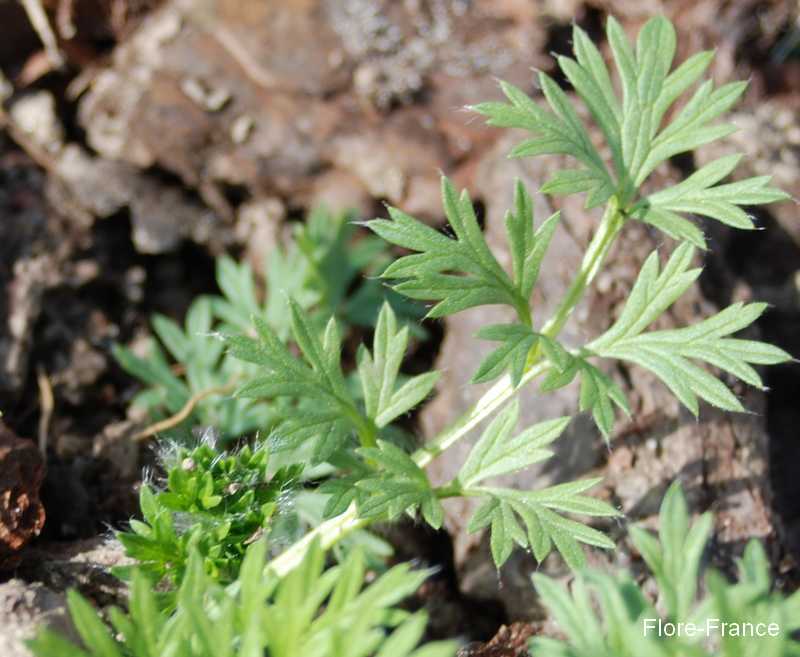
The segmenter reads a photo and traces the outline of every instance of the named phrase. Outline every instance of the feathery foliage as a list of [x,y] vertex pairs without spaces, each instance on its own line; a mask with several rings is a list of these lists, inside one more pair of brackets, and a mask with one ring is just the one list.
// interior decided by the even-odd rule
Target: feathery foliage
[[257,337],[227,336],[226,341],[233,356],[259,366],[259,375],[240,387],[238,396],[260,398],[292,398],[296,405],[289,406],[272,431],[269,441],[274,450],[292,449],[309,440],[316,441],[311,463],[321,463],[353,446],[352,438],[357,437],[363,447],[374,447],[380,430],[416,405],[430,393],[439,375],[433,372],[413,377],[398,386],[398,374],[408,341],[408,329],[398,329],[398,321],[387,302],[379,313],[372,354],[363,345],[359,352],[359,371],[363,404],[345,379],[341,364],[341,340],[337,322],[331,317],[322,336],[297,303],[289,299],[292,336],[303,357],[297,358],[264,321],[254,318]]
[[538,81],[548,107],[540,107],[521,90],[503,81],[501,88],[508,101],[479,104],[473,108],[488,119],[490,125],[525,129],[535,135],[516,146],[510,156],[522,157],[546,154],[564,154],[577,160],[579,168],[556,171],[540,191],[556,195],[586,192],[588,209],[603,204],[615,196],[625,215],[646,222],[675,238],[706,248],[702,231],[683,215],[692,214],[708,217],[737,228],[751,229],[755,226],[741,206],[764,204],[789,198],[784,192],[769,186],[769,177],[756,177],[734,183],[718,184],[734,170],[740,156],[726,156],[707,165],[679,184],[642,198],[639,190],[658,165],[672,157],[731,134],[736,126],[715,122],[742,96],[748,84],[736,81],[716,87],[711,80],[702,81],[679,109],[670,116],[670,110],[679,99],[701,80],[713,57],[713,51],[697,53],[671,71],[676,49],[676,33],[670,22],[662,17],[651,18],[641,30],[634,47],[628,40],[620,24],[612,17],[608,20],[606,33],[622,89],[622,97],[618,98],[603,56],[584,31],[576,25],[573,30],[574,58],[559,55],[557,64],[587,108],[603,137],[611,158],[606,162],[567,96],[549,75],[540,72]]
[[[216,263],[216,281],[222,295],[203,295],[192,303],[182,326],[162,314],[153,315],[152,328],[158,340],[150,340],[144,357],[121,345],[115,345],[112,352],[123,368],[147,386],[134,400],[155,422],[176,414],[193,398],[211,392],[198,400],[189,416],[176,427],[162,435],[182,440],[190,440],[192,428],[214,426],[224,440],[231,440],[270,426],[276,421],[279,410],[275,405],[232,396],[230,384],[249,380],[257,374],[257,368],[226,353],[220,334],[237,333],[252,334],[253,318],[259,318],[284,342],[291,332],[291,317],[286,311],[286,299],[291,297],[317,327],[335,315],[342,330],[352,326],[373,327],[385,300],[389,300],[404,324],[421,316],[419,308],[381,285],[375,275],[385,268],[390,258],[385,243],[372,235],[356,235],[357,227],[348,213],[334,214],[320,208],[310,213],[305,223],[299,224],[285,247],[277,247],[270,252],[259,281],[247,261],[238,263],[228,256],[221,256]],[[258,291],[261,281],[268,293],[262,296]],[[424,330],[413,328],[418,336],[424,336]]]
[[491,530],[491,551],[498,569],[508,559],[515,545],[529,547],[538,561],[542,561],[555,546],[571,567],[580,568],[586,560],[579,543],[610,549],[615,546],[604,534],[586,525],[564,517],[564,513],[601,517],[619,516],[619,512],[605,502],[581,494],[601,481],[593,479],[556,485],[536,491],[525,491],[480,485],[485,479],[518,471],[551,457],[553,453],[545,448],[559,437],[569,422],[569,416],[535,424],[512,438],[519,414],[518,403],[512,402],[487,428],[473,449],[457,477],[464,494],[481,496],[484,500],[469,522],[468,531],[473,532],[488,526]]
[[[628,573],[611,574],[591,569],[585,571],[572,583],[571,590],[545,575],[534,575],[534,584],[544,604],[566,637],[562,640],[540,637],[531,642],[532,654],[548,657],[639,657],[643,655],[670,657],[728,655],[738,657],[769,655],[788,657],[800,654],[800,642],[791,636],[800,626],[800,591],[788,597],[772,590],[768,562],[764,549],[758,541],[752,539],[738,563],[738,581],[732,583],[713,570],[705,574],[706,595],[698,599],[698,584],[704,551],[712,530],[712,516],[707,512],[691,523],[680,484],[676,483],[669,490],[661,506],[659,538],[636,526],[631,529],[632,540],[644,559],[658,586],[658,605],[653,604]],[[659,622],[694,626],[693,637],[686,630],[680,635],[657,630]],[[761,636],[742,635],[745,622],[762,628]],[[779,631],[768,634],[769,624],[775,624]]]
[[88,601],[72,590],[67,597],[70,614],[85,648],[79,647],[50,630],[44,630],[28,644],[36,657],[163,657],[170,654],[191,657],[289,657],[454,657],[454,642],[432,642],[419,646],[427,623],[425,612],[405,613],[396,605],[417,590],[430,573],[412,570],[406,565],[398,565],[365,586],[365,562],[360,552],[354,551],[346,564],[324,569],[324,551],[313,545],[301,565],[283,580],[265,572],[266,542],[260,539],[248,548],[238,579],[226,590],[205,573],[202,558],[193,551],[177,596],[175,611],[170,615],[160,609],[157,595],[148,577],[139,571],[133,573],[128,613],[113,607],[108,612],[114,636]]
[[699,413],[698,398],[724,410],[743,411],[741,403],[719,379],[693,363],[689,359],[703,361],[733,375],[752,386],[763,388],[762,381],[753,364],[770,365],[790,360],[789,354],[779,348],[760,342],[729,337],[752,324],[767,309],[764,303],[734,304],[715,315],[692,326],[671,330],[645,331],[688,287],[700,273],[700,269],[690,269],[694,248],[686,242],[676,249],[660,273],[657,253],[650,254],[642,269],[619,319],[606,333],[586,346],[586,350],[603,357],[633,362],[655,373],[694,415]]

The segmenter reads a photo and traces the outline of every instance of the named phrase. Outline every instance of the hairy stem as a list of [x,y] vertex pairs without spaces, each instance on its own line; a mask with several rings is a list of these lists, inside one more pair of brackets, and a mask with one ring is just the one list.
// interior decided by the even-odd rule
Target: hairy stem
[[545,324],[542,329],[542,333],[552,338],[556,337],[560,332],[582,297],[586,289],[596,276],[614,241],[624,224],[625,217],[619,208],[616,197],[611,197],[597,231],[590,243],[582,261],[581,268],[554,314]]
[[539,362],[527,370],[521,379],[518,386],[514,386],[509,375],[505,375],[496,383],[464,414],[432,440],[412,454],[412,458],[417,465],[424,468],[435,458],[457,442],[484,420],[500,408],[508,401],[513,398],[514,394],[528,383],[545,372],[550,366],[544,362]]
[[[519,384],[514,386],[509,375],[505,375],[484,394],[471,408],[430,442],[413,453],[412,458],[417,465],[424,468],[436,457],[460,440],[485,419],[500,408],[528,383],[545,372],[550,366],[537,350],[529,360],[527,369]],[[615,197],[611,198],[595,234],[588,247],[579,271],[553,316],[545,323],[542,332],[554,339],[561,331],[585,292],[599,271],[625,221],[625,216],[620,210]],[[268,564],[267,568],[279,576],[283,576],[299,564],[309,546],[317,539],[325,550],[353,530],[366,526],[371,521],[358,518],[355,504],[351,504],[347,511],[322,523]]]

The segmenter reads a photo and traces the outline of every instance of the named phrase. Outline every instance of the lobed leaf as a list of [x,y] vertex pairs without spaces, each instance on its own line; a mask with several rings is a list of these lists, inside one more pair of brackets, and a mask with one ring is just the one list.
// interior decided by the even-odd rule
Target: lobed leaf
[[698,398],[724,410],[743,411],[741,403],[722,382],[689,360],[699,360],[725,371],[755,387],[763,388],[760,376],[751,365],[766,363],[775,364],[788,361],[791,357],[784,350],[759,342],[735,339],[728,337],[754,323],[766,308],[766,304],[753,304],[736,303],[716,315],[691,326],[679,329],[644,332],[646,328],[680,296],[697,277],[699,270],[689,270],[694,248],[684,243],[676,249],[661,272],[655,251],[648,259],[643,267],[619,319],[604,335],[587,345],[587,350],[600,356],[630,361],[652,371],[668,386],[684,405],[696,415],[699,411]]
[[552,456],[552,452],[544,448],[560,436],[570,421],[569,416],[543,422],[530,427],[515,437],[510,438],[519,418],[519,403],[515,400],[491,422],[471,451],[469,456],[459,473],[459,480],[463,486],[468,488],[488,478],[518,471]]

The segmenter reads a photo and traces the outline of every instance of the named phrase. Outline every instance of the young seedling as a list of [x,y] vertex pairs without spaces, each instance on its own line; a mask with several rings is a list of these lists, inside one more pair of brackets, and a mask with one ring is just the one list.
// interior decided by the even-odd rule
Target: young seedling
[[800,654],[800,644],[793,635],[800,627],[800,591],[788,597],[772,590],[769,564],[763,547],[756,539],[751,540],[738,563],[738,582],[732,583],[714,570],[705,575],[706,594],[698,599],[698,585],[704,551],[712,530],[712,517],[708,512],[690,524],[687,506],[681,487],[676,483],[668,491],[661,506],[659,538],[638,527],[631,528],[631,539],[643,557],[658,587],[657,606],[648,598],[628,573],[611,574],[590,568],[575,580],[570,588],[542,574],[534,575],[534,583],[540,597],[566,639],[536,638],[531,643],[531,654],[544,657],[639,657],[646,655],[667,657],[731,655],[753,657],[767,654],[783,657]]
[[[442,498],[468,495],[481,501],[468,526],[473,531],[489,528],[493,558],[500,568],[516,545],[530,550],[539,562],[555,549],[577,571],[586,564],[582,545],[611,549],[615,544],[585,519],[620,515],[618,509],[587,494],[599,479],[567,482],[532,491],[503,488],[491,480],[552,457],[549,447],[561,436],[571,417],[550,418],[518,431],[517,392],[537,380],[542,395],[580,379],[576,411],[588,411],[608,442],[619,410],[630,412],[623,390],[599,367],[602,361],[623,360],[653,372],[695,416],[702,401],[733,413],[746,410],[716,372],[722,371],[758,388],[764,387],[755,366],[786,362],[790,355],[768,344],[734,337],[766,311],[763,303],[736,304],[691,326],[673,330],[649,329],[701,274],[694,258],[707,245],[695,215],[745,230],[756,227],[744,208],[788,198],[764,176],[726,183],[740,156],[720,157],[677,184],[646,195],[642,187],[659,164],[733,132],[733,125],[716,122],[743,94],[746,83],[715,84],[702,80],[713,53],[697,53],[672,70],[677,35],[666,18],[649,20],[632,46],[613,17],[606,30],[621,90],[618,96],[603,56],[581,28],[573,28],[574,58],[558,57],[558,63],[605,140],[605,150],[596,147],[567,94],[544,72],[538,76],[545,102],[536,102],[511,84],[500,83],[507,100],[474,106],[493,126],[525,129],[531,136],[512,150],[512,158],[552,154],[570,156],[575,167],[555,172],[539,192],[554,195],[585,193],[587,208],[603,207],[602,216],[569,288],[551,318],[542,318],[530,301],[559,216],[535,221],[531,193],[517,181],[505,225],[512,267],[505,270],[486,243],[469,196],[442,179],[443,204],[452,237],[394,208],[366,225],[386,241],[411,252],[385,267],[382,277],[399,295],[432,303],[428,317],[442,317],[485,304],[508,304],[515,320],[482,328],[478,336],[497,345],[475,371],[473,382],[496,381],[471,409],[418,450],[405,449],[397,422],[431,394],[439,375],[434,371],[406,377],[401,371],[410,336],[387,303],[379,311],[372,343],[359,348],[354,373],[343,364],[341,326],[334,316],[325,323],[301,298],[289,299],[288,324],[271,321],[268,306],[253,305],[247,317],[218,301],[236,319],[225,332],[226,358],[246,363],[234,402],[281,411],[267,423],[270,458],[312,469],[304,484],[325,498],[325,519],[271,561],[259,540],[246,554],[226,541],[242,519],[241,536],[258,523],[266,536],[273,516],[270,505],[285,476],[266,469],[266,451],[206,454],[202,474],[183,474],[166,492],[142,494],[145,519],[125,539],[144,565],[134,571],[131,616],[112,611],[111,621],[125,643],[125,652],[88,607],[73,595],[71,613],[91,654],[71,647],[47,633],[31,645],[39,657],[179,654],[196,655],[284,655],[426,657],[453,655],[453,645],[418,645],[425,619],[399,617],[390,607],[419,583],[419,577],[394,569],[359,594],[364,573],[359,558],[323,572],[323,550],[371,523],[411,514],[438,528],[443,522]],[[750,613],[796,620],[798,598],[769,597],[764,554],[751,545],[742,561],[740,583],[732,586],[712,574],[708,580],[709,602],[694,606],[699,559],[711,525],[706,516],[690,529],[681,493],[674,488],[663,503],[661,544],[639,530],[633,537],[658,582],[668,618],[680,621],[698,609],[728,619]],[[670,652],[672,644],[645,642],[636,624],[649,605],[632,583],[593,573],[575,584],[572,599],[546,578],[537,578],[537,588],[568,636],[568,644],[540,640],[534,647],[544,655],[664,655],[705,653]],[[620,317],[587,344],[563,344],[558,338],[627,223],[644,222],[678,242],[667,258],[654,251],[643,266]],[[167,574],[169,559],[145,559],[145,548],[157,547],[185,506],[231,530],[208,534],[211,542],[189,540],[181,553],[187,566],[174,582],[175,610],[170,617],[147,588],[153,577]],[[424,468],[491,417],[456,478],[441,487],[432,485]],[[221,488],[233,475],[218,464],[257,470],[266,499],[257,516],[241,518],[241,491]],[[180,360],[192,326],[207,326],[205,309],[181,338],[164,324],[160,336]],[[798,654],[796,643],[786,640],[777,654]],[[600,617],[590,605],[590,589],[600,597]],[[240,297],[220,281],[231,305]],[[754,654],[726,644],[726,654]],[[234,582],[223,592],[218,583],[225,575]],[[671,110],[685,93],[687,102]],[[174,532],[177,544],[187,533]]]
[[[506,225],[511,271],[504,269],[486,243],[467,192],[458,192],[446,177],[442,182],[443,205],[452,237],[392,207],[387,218],[368,222],[369,228],[389,242],[410,251],[388,266],[382,276],[399,294],[433,303],[427,316],[437,318],[486,304],[508,304],[516,316],[511,323],[482,327],[477,336],[498,344],[473,374],[474,383],[499,380],[470,410],[411,455],[392,445],[384,423],[375,421],[374,405],[347,398],[347,411],[337,410],[331,383],[340,374],[336,333],[316,338],[307,332],[302,315],[297,311],[292,331],[304,357],[282,364],[272,355],[274,338],[265,332],[260,339],[229,339],[234,352],[261,366],[265,384],[246,386],[242,393],[260,396],[289,395],[299,404],[310,396],[331,413],[327,427],[339,426],[336,448],[325,452],[338,471],[321,489],[332,494],[328,514],[337,514],[270,564],[279,573],[291,569],[315,535],[327,546],[354,528],[416,510],[434,527],[442,523],[441,498],[461,495],[481,498],[482,503],[468,525],[472,531],[490,527],[492,552],[499,568],[516,545],[529,548],[540,561],[555,547],[575,569],[585,563],[580,543],[611,549],[614,544],[598,530],[568,516],[615,516],[618,510],[585,494],[598,480],[569,482],[530,492],[487,485],[486,479],[525,468],[552,455],[546,448],[565,428],[570,418],[548,419],[515,435],[517,391],[538,378],[543,395],[580,379],[577,410],[589,412],[607,442],[613,429],[616,409],[631,414],[624,393],[598,365],[603,360],[623,360],[652,371],[695,416],[702,401],[733,413],[745,410],[737,397],[706,364],[762,389],[762,381],[754,366],[780,363],[790,359],[785,351],[765,343],[733,337],[767,310],[764,303],[737,303],[694,325],[674,330],[649,329],[701,274],[694,265],[697,250],[706,249],[705,237],[692,216],[701,216],[747,231],[756,227],[744,207],[788,199],[763,176],[723,183],[741,157],[727,156],[710,163],[679,183],[646,195],[641,189],[656,167],[672,157],[732,133],[734,126],[717,121],[744,93],[746,82],[718,85],[702,78],[712,59],[711,51],[696,54],[672,70],[676,47],[675,29],[662,17],[647,21],[633,47],[614,18],[608,20],[607,35],[621,89],[619,98],[602,54],[580,27],[573,28],[574,58],[559,56],[558,64],[606,141],[607,160],[596,147],[567,94],[544,72],[538,77],[545,103],[537,103],[514,85],[500,83],[507,102],[483,103],[472,108],[494,126],[524,129],[531,135],[512,150],[512,158],[552,154],[570,156],[576,167],[555,172],[539,192],[554,195],[585,193],[587,209],[604,205],[603,215],[571,284],[552,317],[542,321],[530,300],[559,215],[535,222],[531,194],[517,181]],[[620,317],[601,335],[583,345],[563,345],[557,337],[602,266],[617,237],[628,222],[644,222],[674,238],[678,244],[666,261],[656,251],[646,260]],[[505,406],[473,448],[458,477],[438,489],[429,483],[424,466]],[[359,370],[366,400],[391,393],[402,355],[392,352],[391,367],[375,366],[365,348]],[[435,375],[429,375],[397,411],[406,412],[431,389]],[[289,364],[303,371],[303,389],[286,379]],[[275,441],[296,434],[291,424],[275,429]],[[377,332],[375,354],[393,337]],[[694,86],[685,103],[670,113],[672,106]],[[382,310],[383,323],[392,325],[391,310]],[[309,431],[308,440],[331,440]]]

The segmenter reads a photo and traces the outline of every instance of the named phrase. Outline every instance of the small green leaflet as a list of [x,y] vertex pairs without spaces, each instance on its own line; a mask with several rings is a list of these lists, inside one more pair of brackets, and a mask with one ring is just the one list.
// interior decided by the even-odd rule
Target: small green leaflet
[[554,453],[544,448],[560,436],[570,421],[570,417],[563,417],[533,425],[515,437],[511,437],[519,418],[519,403],[516,398],[491,422],[473,448],[458,477],[463,487],[469,488],[488,478],[518,471],[551,457]]
[[720,158],[703,167],[681,183],[652,195],[637,204],[632,213],[636,217],[661,229],[674,238],[686,240],[705,250],[706,245],[701,231],[678,213],[688,213],[709,217],[735,228],[744,229],[755,229],[753,221],[740,206],[766,204],[790,198],[788,194],[769,185],[770,176],[761,176],[722,185],[716,185],[734,170],[742,156],[737,154]]
[[581,523],[564,517],[559,513],[567,513],[599,517],[615,517],[621,514],[607,503],[581,494],[601,481],[601,479],[590,479],[553,486],[539,491],[523,491],[510,489],[483,487],[473,487],[470,491],[483,494],[487,499],[477,510],[470,521],[467,531],[474,532],[491,525],[491,536],[490,540],[493,558],[498,568],[509,558],[515,544],[531,549],[536,559],[541,562],[555,547],[570,567],[577,570],[585,566],[585,556],[579,545],[581,543],[612,550],[615,544],[601,532]]
[[501,343],[498,347],[487,355],[472,378],[471,383],[482,383],[495,379],[508,370],[514,385],[518,385],[528,364],[528,358],[533,348],[538,345],[551,362],[558,367],[565,368],[569,361],[570,355],[557,341],[543,334],[534,331],[528,326],[521,324],[502,324],[483,327],[477,333],[475,337]]
[[511,373],[512,382],[517,385],[523,376],[530,351],[539,339],[539,335],[528,326],[520,324],[505,324],[501,325],[491,325],[483,327],[477,332],[476,337],[486,340],[501,342],[500,346],[491,352],[487,356],[481,363],[472,378],[471,383],[481,383],[490,381],[500,376],[507,370]]
[[385,516],[391,519],[410,509],[420,508],[423,516],[430,525],[437,529],[441,527],[443,520],[443,508],[424,471],[400,448],[385,441],[378,441],[378,448],[361,448],[357,451],[366,461],[378,464],[381,468],[373,476],[359,480],[356,485],[359,492],[356,496],[359,514],[363,517]]
[[669,489],[663,500],[660,512],[659,533],[660,542],[647,530],[634,526],[629,530],[634,544],[655,576],[668,614],[673,618],[687,618],[694,601],[703,553],[713,528],[713,519],[710,513],[703,514],[690,527],[688,507],[679,482],[677,480]]
[[394,208],[389,208],[390,219],[376,219],[367,223],[368,227],[389,242],[417,252],[397,259],[382,274],[383,278],[401,281],[393,284],[395,291],[413,299],[438,301],[428,313],[428,317],[443,317],[475,306],[487,304],[507,304],[516,309],[520,322],[531,323],[529,300],[544,255],[558,221],[558,215],[553,215],[534,232],[532,201],[521,183],[517,183],[515,195],[515,209],[506,216],[506,227],[512,257],[513,277],[504,270],[491,252],[482,233],[473,206],[465,190],[459,196],[449,180],[443,176],[442,183],[443,206],[449,223],[455,234],[455,239],[448,237],[423,223]]
[[579,407],[580,412],[591,412],[594,421],[608,445],[615,418],[614,405],[630,417],[630,408],[623,391],[609,376],[580,356],[574,356],[566,352],[566,360],[551,360],[556,366],[550,370],[541,385],[542,392],[550,392],[565,386],[572,382],[578,374],[581,382],[580,388]]
[[699,413],[698,397],[724,410],[743,411],[741,403],[721,381],[705,370],[692,363],[690,359],[703,361],[733,375],[752,386],[763,388],[761,379],[752,364],[777,364],[790,360],[791,356],[779,348],[760,342],[728,337],[753,323],[767,309],[764,303],[736,303],[698,324],[680,329],[642,332],[659,316],[690,286],[699,273],[699,269],[689,269],[695,248],[684,242],[674,252],[660,273],[657,252],[652,253],[643,267],[619,319],[604,335],[586,346],[586,351],[604,357],[630,361],[651,371],[658,376],[694,415]]
[[292,334],[306,361],[296,358],[266,322],[257,317],[253,318],[258,337],[226,336],[225,340],[232,356],[260,366],[265,370],[262,375],[252,379],[238,390],[238,396],[259,398],[290,397],[299,400],[301,405],[292,412],[292,407],[273,429],[269,439],[270,447],[276,451],[293,448],[308,440],[317,439],[313,459],[314,463],[324,461],[346,444],[355,427],[352,419],[360,416],[349,394],[341,368],[340,360],[341,342],[335,317],[328,322],[324,335],[320,336],[298,304],[290,299]]
[[408,342],[409,332],[407,327],[398,330],[396,317],[388,303],[384,303],[378,318],[373,343],[373,354],[363,344],[358,353],[358,368],[364,394],[366,413],[379,429],[384,427],[396,418],[411,409],[428,396],[440,376],[439,372],[430,372],[413,377],[401,385],[396,385],[401,364],[405,355]]
[[312,466],[327,461],[346,445],[352,432],[352,427],[341,415],[341,410],[335,407],[312,410],[306,408],[312,404],[308,403],[290,407],[284,417],[278,416],[278,424],[271,431],[268,440],[269,448],[276,453],[297,448],[303,443],[310,440],[316,440],[311,458]]
[[538,106],[520,89],[506,82],[499,83],[510,104],[494,102],[480,104],[473,107],[475,111],[488,117],[488,124],[493,126],[526,129],[537,136],[521,143],[511,151],[511,157],[521,157],[545,154],[563,154],[571,156],[584,165],[581,169],[560,171],[543,187],[543,191],[559,194],[588,191],[587,207],[595,207],[607,201],[615,191],[614,182],[609,174],[601,157],[565,94],[550,76],[540,72],[539,83],[552,110],[547,110]]

